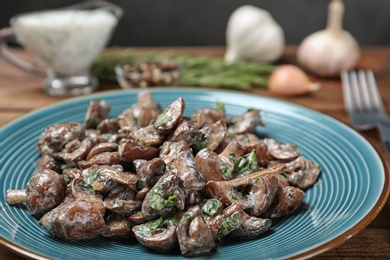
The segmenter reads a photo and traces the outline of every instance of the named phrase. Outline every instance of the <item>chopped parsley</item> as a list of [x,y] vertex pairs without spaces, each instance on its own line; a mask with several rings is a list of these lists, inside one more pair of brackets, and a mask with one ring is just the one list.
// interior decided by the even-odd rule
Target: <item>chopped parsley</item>
[[201,150],[206,147],[207,143],[206,139],[202,138],[204,137],[200,135],[196,135],[193,141],[193,143],[191,147],[192,147],[194,154],[195,154]]
[[218,235],[219,237],[223,237],[230,233],[231,232],[236,229],[239,221],[239,214],[237,211],[230,216],[225,217],[219,229],[218,230]]
[[241,156],[234,161],[234,171],[238,173],[240,175],[245,175],[249,174],[258,170],[259,168],[256,155],[253,149],[252,152],[243,156]]
[[224,113],[225,113],[225,107],[224,103],[218,102],[216,102],[215,105],[215,109]]
[[155,122],[155,124],[162,126],[166,125],[169,122],[173,120],[174,119],[170,116],[168,116],[168,109],[165,109],[157,118]]
[[219,209],[222,205],[222,203],[217,199],[209,199],[205,201],[204,201],[202,205],[201,206],[202,211],[209,216],[213,216],[217,213]]
[[87,176],[83,176],[85,177],[83,179],[88,188],[94,193],[95,193],[95,191],[93,187],[93,186],[94,181],[98,178],[99,172],[98,174],[98,169],[93,169],[91,174]]

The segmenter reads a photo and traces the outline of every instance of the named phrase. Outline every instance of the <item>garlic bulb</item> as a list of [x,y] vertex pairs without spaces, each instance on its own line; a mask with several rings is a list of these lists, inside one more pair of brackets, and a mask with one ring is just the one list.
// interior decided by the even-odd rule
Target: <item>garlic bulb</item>
[[305,38],[299,46],[297,52],[297,60],[300,65],[317,75],[326,77],[339,75],[342,70],[346,70],[354,68],[358,62],[360,57],[360,49],[358,43],[351,34],[342,28],[342,22],[344,10],[344,5],[342,0],[332,0],[329,4],[328,23],[326,29],[314,33]]
[[284,33],[282,29],[267,11],[250,5],[246,5],[240,7],[233,12],[230,17],[228,22],[226,34],[227,46],[227,50],[225,54],[225,63],[232,63],[239,60],[250,59],[265,62],[273,62],[280,58],[284,51],[285,43]]

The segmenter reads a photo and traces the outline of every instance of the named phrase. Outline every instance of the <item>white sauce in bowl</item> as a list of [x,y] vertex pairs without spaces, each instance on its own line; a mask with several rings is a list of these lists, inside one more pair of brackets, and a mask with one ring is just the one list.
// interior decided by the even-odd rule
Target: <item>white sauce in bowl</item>
[[11,24],[16,34],[18,41],[21,44],[38,59],[39,63],[46,69],[52,70],[56,73],[64,75],[72,75],[87,71],[93,62],[107,43],[117,22],[117,18],[111,13],[105,10],[93,10],[89,11],[79,10],[57,10],[55,11],[38,12],[17,16],[11,20]]

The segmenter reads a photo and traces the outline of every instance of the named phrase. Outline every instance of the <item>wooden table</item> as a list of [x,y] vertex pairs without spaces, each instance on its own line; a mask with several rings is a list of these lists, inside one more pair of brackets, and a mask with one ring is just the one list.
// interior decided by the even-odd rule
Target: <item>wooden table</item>
[[[43,79],[23,73],[0,59],[0,127],[34,110],[67,99],[48,96],[41,89]],[[319,255],[314,259],[355,259],[359,258],[382,259],[390,259],[390,204],[389,199],[381,212],[367,227],[338,247]],[[283,99],[311,108],[333,117],[349,125],[349,119],[344,109],[340,80],[338,78],[332,79],[321,79],[311,76],[312,80],[320,82],[323,86],[319,91],[310,95],[292,98],[275,95],[264,89],[254,89],[250,91],[255,94]],[[390,113],[390,47],[367,47],[362,50],[362,57],[358,68],[370,69],[374,71],[386,108]],[[172,48],[178,52],[184,51],[194,54],[200,54],[223,55],[225,49],[221,47],[210,47],[198,48]],[[383,150],[380,144],[378,134],[374,129],[370,131],[362,132],[362,136],[367,139],[381,154]],[[0,246],[0,259],[7,260],[20,259],[20,256]],[[295,63],[295,47],[288,47],[282,60],[286,63]],[[119,89],[117,84],[101,84],[99,91]],[[389,164],[390,160],[386,159],[385,163]]]

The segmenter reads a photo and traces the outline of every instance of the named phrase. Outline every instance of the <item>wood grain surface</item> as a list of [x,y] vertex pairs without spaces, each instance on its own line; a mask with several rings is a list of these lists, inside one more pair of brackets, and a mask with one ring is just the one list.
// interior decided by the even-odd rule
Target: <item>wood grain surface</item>
[[[0,59],[0,127],[34,110],[69,99],[48,96],[42,89],[43,79],[27,74],[12,66]],[[390,259],[390,203],[388,199],[386,204],[378,215],[368,226],[339,246],[314,257],[313,259]],[[255,94],[282,99],[316,110],[337,119],[350,126],[349,118],[344,108],[340,78],[323,79],[310,75],[313,81],[320,82],[322,86],[320,90],[309,95],[294,98],[275,95],[264,89],[254,89],[250,91]],[[362,69],[372,69],[376,77],[380,92],[386,107],[390,114],[390,47],[364,47],[362,51],[362,57],[358,67]],[[194,54],[224,55],[224,47],[179,47],[169,49],[178,53],[184,52]],[[383,157],[383,150],[376,130],[371,130],[359,133],[368,140]],[[280,63],[290,63],[295,64],[295,46],[288,46]],[[0,247],[0,259],[7,260],[22,259],[19,255],[4,247]],[[118,85],[101,83],[98,91],[114,90],[120,89]],[[29,58],[27,54],[21,51],[16,51],[23,56]],[[388,164],[390,160],[384,158],[384,163]]]

